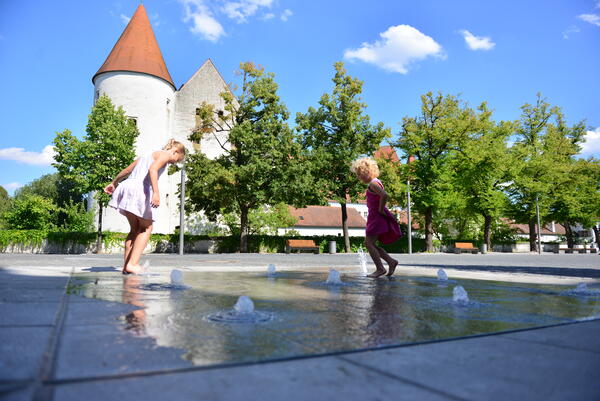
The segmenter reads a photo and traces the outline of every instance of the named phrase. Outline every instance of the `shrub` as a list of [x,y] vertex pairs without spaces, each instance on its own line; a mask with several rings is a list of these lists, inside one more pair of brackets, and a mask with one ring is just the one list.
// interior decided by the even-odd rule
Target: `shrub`
[[52,201],[39,195],[28,194],[16,199],[15,199],[9,211],[5,213],[5,218],[8,224],[11,229],[22,229],[45,230],[52,229],[55,225],[55,220],[58,209]]

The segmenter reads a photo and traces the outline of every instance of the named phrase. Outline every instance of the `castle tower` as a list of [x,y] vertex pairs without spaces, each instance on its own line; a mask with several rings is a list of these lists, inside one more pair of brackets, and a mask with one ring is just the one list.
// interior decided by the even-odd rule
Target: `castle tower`
[[[171,136],[176,89],[162,56],[144,6],[140,4],[104,63],[92,78],[94,86],[94,102],[100,95],[107,95],[116,107],[122,106],[126,115],[134,120],[140,133],[135,145],[136,155],[140,156],[161,148]],[[172,232],[176,224],[176,220],[169,209],[174,210],[177,205],[175,176],[170,177],[165,173],[160,179],[161,193],[161,204],[166,206],[157,209],[154,232]],[[109,208],[104,218],[106,230],[126,232],[128,228],[127,222],[120,214]]]

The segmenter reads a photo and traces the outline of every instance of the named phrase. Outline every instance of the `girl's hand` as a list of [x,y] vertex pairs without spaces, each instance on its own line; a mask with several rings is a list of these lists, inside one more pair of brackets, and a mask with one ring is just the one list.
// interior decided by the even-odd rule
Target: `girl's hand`
[[160,204],[160,195],[157,193],[153,193],[151,201],[151,206],[155,208],[159,206]]
[[115,187],[114,183],[111,183],[104,188],[104,192],[107,194],[112,195],[115,189]]

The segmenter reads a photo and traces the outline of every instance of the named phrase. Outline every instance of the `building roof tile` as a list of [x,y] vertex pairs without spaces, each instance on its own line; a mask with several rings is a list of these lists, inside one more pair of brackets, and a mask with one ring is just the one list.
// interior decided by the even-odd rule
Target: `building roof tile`
[[145,73],[162,79],[168,82],[175,90],[175,86],[165,63],[144,6],[140,4],[123,32],[104,63],[96,73],[92,79],[93,82],[95,77],[104,72],[117,71],[125,71]]

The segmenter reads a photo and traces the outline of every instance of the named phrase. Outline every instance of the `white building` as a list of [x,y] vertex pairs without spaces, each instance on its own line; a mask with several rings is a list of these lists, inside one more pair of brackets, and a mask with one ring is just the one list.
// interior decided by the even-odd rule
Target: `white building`
[[[212,104],[218,109],[222,109],[224,103],[219,94],[230,89],[212,62],[208,59],[186,83],[177,89],[170,75],[155,37],[144,6],[140,4],[104,63],[92,78],[94,86],[94,102],[100,95],[108,95],[115,106],[122,106],[127,116],[135,120],[140,133],[135,145],[136,156],[140,156],[163,147],[169,139],[173,138],[185,144],[188,149],[199,148],[189,142],[188,137],[196,123],[196,110],[203,101]],[[177,185],[180,181],[180,174],[169,175],[165,172],[160,179],[161,205],[155,213],[156,219],[153,231],[157,233],[172,233],[179,224],[179,204],[177,196]],[[103,229],[108,231],[127,232],[129,227],[126,219],[112,208],[106,208],[103,217]],[[211,137],[203,140],[199,147],[208,157],[214,158],[220,154],[221,149],[215,138]]]

